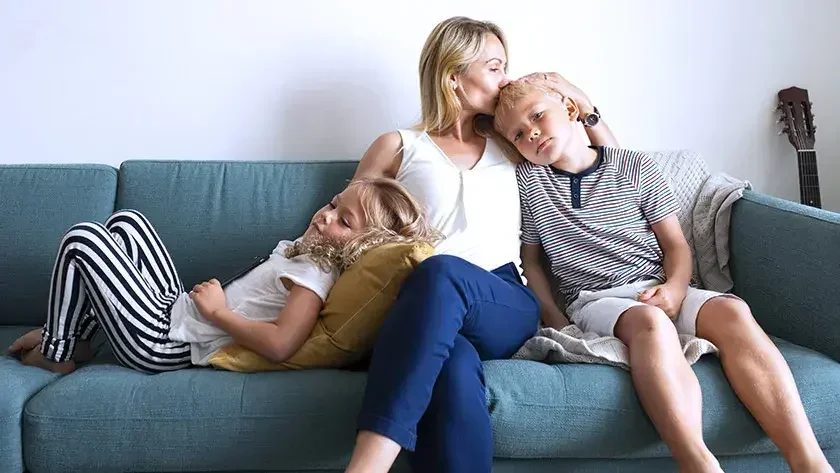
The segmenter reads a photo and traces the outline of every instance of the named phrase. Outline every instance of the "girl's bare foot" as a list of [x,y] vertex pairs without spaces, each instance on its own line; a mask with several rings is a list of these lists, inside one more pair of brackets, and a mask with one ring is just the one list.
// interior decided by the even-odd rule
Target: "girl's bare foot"
[[76,365],[74,361],[58,362],[53,362],[46,359],[40,351],[40,344],[38,347],[24,352],[21,358],[22,364],[26,365],[39,367],[55,373],[64,374],[72,373],[76,369]]

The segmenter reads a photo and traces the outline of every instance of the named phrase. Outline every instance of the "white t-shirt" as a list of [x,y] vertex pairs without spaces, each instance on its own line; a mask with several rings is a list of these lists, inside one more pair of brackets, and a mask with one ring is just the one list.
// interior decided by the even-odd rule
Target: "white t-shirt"
[[[267,260],[225,288],[225,294],[228,308],[239,315],[250,320],[261,321],[274,321],[285,306],[289,291],[282,283],[281,278],[287,278],[297,285],[310,289],[325,301],[330,290],[338,277],[338,271],[325,272],[307,256],[299,256],[289,259],[285,257],[284,250],[294,242],[284,240],[279,242]],[[233,342],[232,337],[205,319],[199,312],[187,293],[182,293],[171,308],[171,322],[169,336],[172,341],[187,342],[191,344],[191,362],[195,365],[208,365],[211,357],[224,346]]]

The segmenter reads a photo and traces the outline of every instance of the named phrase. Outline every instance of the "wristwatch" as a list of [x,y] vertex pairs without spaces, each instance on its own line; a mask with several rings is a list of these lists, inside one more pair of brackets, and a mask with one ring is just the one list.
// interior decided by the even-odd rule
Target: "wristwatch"
[[597,107],[593,107],[593,112],[583,115],[582,113],[579,117],[579,120],[587,127],[592,127],[597,125],[600,121],[601,117]]

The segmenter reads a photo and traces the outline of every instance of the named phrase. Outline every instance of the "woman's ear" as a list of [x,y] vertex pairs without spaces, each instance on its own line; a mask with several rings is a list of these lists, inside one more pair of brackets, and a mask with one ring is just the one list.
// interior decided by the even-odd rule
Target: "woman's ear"
[[457,90],[458,84],[458,78],[455,74],[451,74],[448,82],[451,87],[453,90]]
[[570,97],[566,96],[563,99],[563,104],[568,114],[570,121],[574,122],[578,121],[580,115],[580,111],[578,105],[574,99]]

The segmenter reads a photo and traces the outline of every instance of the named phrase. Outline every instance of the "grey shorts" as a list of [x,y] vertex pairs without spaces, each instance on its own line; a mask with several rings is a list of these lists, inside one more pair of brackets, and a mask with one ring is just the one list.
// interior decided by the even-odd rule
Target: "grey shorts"
[[[567,314],[571,322],[575,324],[584,332],[593,332],[603,336],[614,336],[614,328],[620,316],[629,309],[636,306],[644,306],[644,303],[637,301],[637,297],[645,290],[660,284],[658,280],[648,280],[599,291],[581,291],[579,296],[567,309]],[[679,334],[696,335],[696,325],[697,315],[702,306],[710,299],[719,296],[730,296],[722,293],[689,287],[679,313],[673,321]]]

